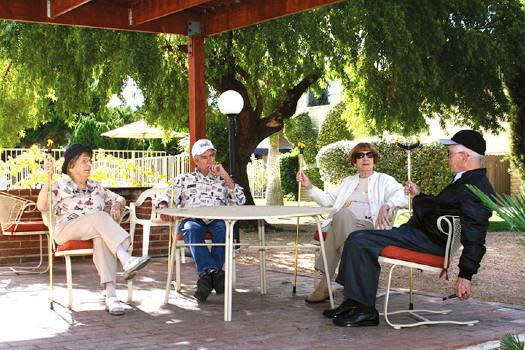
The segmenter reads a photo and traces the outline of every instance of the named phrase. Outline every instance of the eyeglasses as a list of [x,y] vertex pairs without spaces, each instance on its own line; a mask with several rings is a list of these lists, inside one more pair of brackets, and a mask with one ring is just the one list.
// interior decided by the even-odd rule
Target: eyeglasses
[[366,157],[367,158],[373,158],[374,156],[372,152],[370,151],[366,152],[359,152],[356,154],[356,158],[358,159],[362,159]]

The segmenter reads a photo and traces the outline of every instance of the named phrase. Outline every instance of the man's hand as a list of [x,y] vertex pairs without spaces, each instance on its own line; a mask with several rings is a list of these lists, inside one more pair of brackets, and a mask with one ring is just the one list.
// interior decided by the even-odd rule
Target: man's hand
[[214,164],[209,167],[210,172],[214,175],[219,176],[223,178],[226,184],[226,185],[229,189],[233,189],[235,186],[235,184],[233,180],[228,173],[220,163],[216,164]]
[[304,173],[305,172],[297,172],[296,177],[297,182],[307,189],[310,190],[313,186],[310,180]]
[[455,292],[457,296],[460,300],[467,300],[471,295],[471,281],[467,279],[459,277],[458,277],[456,281],[455,288]]
[[390,208],[388,204],[383,204],[378,213],[377,219],[374,225],[376,229],[385,229],[391,226],[391,218],[389,214],[389,210]]
[[404,189],[406,194],[413,198],[418,195],[420,194],[420,189],[414,182],[410,181],[407,181],[406,180]]

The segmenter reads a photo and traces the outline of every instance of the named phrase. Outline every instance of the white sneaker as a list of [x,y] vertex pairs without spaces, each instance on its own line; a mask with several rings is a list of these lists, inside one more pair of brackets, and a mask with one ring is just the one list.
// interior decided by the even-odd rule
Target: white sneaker
[[129,280],[135,277],[135,272],[143,268],[148,264],[150,260],[150,256],[143,256],[141,257],[130,257],[123,266],[124,271],[123,276],[124,280]]
[[122,315],[126,312],[123,306],[117,297],[107,297],[105,300],[105,307],[108,312],[112,315]]

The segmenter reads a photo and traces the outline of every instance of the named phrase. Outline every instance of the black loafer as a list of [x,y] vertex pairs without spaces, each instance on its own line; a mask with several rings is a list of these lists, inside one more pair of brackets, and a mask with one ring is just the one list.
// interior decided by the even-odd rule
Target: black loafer
[[377,326],[379,323],[379,315],[376,309],[369,311],[364,311],[361,309],[357,308],[352,312],[348,313],[340,317],[334,318],[333,322],[335,325],[343,327],[352,327],[373,326]]
[[223,270],[221,270],[216,272],[212,272],[213,286],[217,294],[224,294],[225,284],[225,274]]
[[327,309],[323,311],[323,315],[328,318],[335,319],[341,317],[341,316],[353,311],[357,309],[357,305],[354,301],[350,300],[345,300],[343,303],[334,309]]
[[194,297],[198,299],[201,302],[205,302],[207,298],[213,289],[213,281],[212,274],[208,272],[202,276],[198,279],[197,284],[197,289],[195,293],[194,292]]

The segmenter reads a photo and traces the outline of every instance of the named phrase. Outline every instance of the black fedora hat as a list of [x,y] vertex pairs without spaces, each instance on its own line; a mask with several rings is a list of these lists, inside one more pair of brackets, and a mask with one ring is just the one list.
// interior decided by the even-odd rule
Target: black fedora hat
[[67,147],[64,153],[64,162],[62,166],[62,173],[67,174],[67,170],[70,162],[77,156],[83,153],[88,153],[91,157],[93,153],[91,147],[85,145],[79,144],[72,144],[68,146]]

